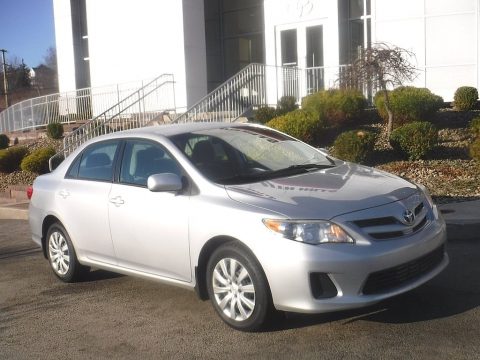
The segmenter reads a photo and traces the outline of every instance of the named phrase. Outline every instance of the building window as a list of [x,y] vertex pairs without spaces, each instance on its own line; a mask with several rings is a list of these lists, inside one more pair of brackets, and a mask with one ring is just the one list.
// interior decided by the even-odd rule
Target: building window
[[371,46],[371,0],[350,0],[346,1],[338,1],[339,11],[340,58],[341,64],[346,64],[350,63],[360,55],[362,50]]
[[264,63],[264,23],[263,0],[205,0],[205,8],[207,64],[208,91],[212,90],[244,67],[253,62]]

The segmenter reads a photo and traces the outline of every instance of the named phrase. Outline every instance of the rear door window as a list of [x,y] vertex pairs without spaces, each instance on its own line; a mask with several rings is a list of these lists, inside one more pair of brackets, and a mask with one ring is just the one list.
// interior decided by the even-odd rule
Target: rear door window
[[113,177],[113,167],[115,156],[119,143],[118,141],[110,141],[106,142],[102,142],[91,145],[83,152],[78,171],[78,178],[83,179],[101,181],[112,181]]

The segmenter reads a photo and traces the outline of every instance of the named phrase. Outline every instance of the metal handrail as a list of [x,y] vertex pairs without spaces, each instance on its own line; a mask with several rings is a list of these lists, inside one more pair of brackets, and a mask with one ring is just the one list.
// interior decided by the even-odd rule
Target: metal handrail
[[[140,89],[134,92],[87,123],[83,125],[64,137],[64,147],[63,152],[66,157],[71,152],[77,147],[86,141],[96,136],[104,134],[108,132],[122,130],[129,128],[133,128],[132,124],[137,123],[138,127],[151,120],[151,116],[146,116],[147,112],[151,114],[158,114],[167,111],[171,111],[175,109],[174,89],[174,79],[173,74],[163,74],[150,82]],[[162,96],[149,103],[151,94],[159,95],[160,89],[165,90],[165,85],[172,85],[172,89],[167,89],[167,94],[161,93]],[[116,120],[114,128],[106,128]],[[139,105],[138,112],[136,108],[130,111],[135,105]],[[137,116],[142,114],[141,119]],[[167,98],[170,94],[170,99]]]
[[231,77],[191,107],[183,114],[179,115],[174,121],[178,123],[196,121],[206,122],[225,121],[237,121],[240,117],[251,115],[253,109],[263,106],[274,105],[284,96],[293,96],[298,104],[304,96],[325,88],[327,83],[330,87],[336,86],[333,80],[338,75],[336,71],[341,71],[342,66],[338,67],[315,67],[303,69],[292,66],[277,66],[254,63],[247,66]]
[[0,132],[11,132],[27,130],[43,127],[51,123],[60,123],[64,124],[87,121],[91,119],[94,115],[102,112],[136,90],[144,86],[144,84],[153,81],[151,79],[91,88],[85,88],[72,91],[41,96],[22,101],[11,106],[0,113]]
[[81,126],[71,133],[65,136],[63,149],[48,160],[51,171],[67,156],[79,146],[89,140],[97,136],[113,132],[146,126],[149,123],[155,120],[159,120],[163,123],[163,117],[166,112],[175,111],[175,83],[173,74],[163,74],[152,81],[140,89],[134,92],[87,123]]

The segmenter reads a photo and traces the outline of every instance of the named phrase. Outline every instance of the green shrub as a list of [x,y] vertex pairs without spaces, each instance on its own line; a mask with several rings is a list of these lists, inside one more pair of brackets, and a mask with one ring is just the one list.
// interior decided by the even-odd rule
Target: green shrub
[[20,165],[23,159],[28,153],[28,148],[20,146],[16,146],[8,149],[0,150],[0,172],[6,173],[10,173],[20,169]]
[[302,107],[303,109],[311,112],[319,118],[324,120],[326,125],[336,127],[352,121],[360,117],[367,103],[365,98],[362,93],[356,90],[345,89],[331,89],[322,91],[309,95],[302,99]]
[[272,107],[265,106],[263,107],[259,107],[255,112],[255,121],[261,124],[264,124],[276,117],[277,115],[276,109]]
[[367,131],[353,130],[340,134],[334,142],[334,148],[332,153],[334,156],[346,161],[359,163],[364,162],[373,151],[376,139],[375,134]]
[[44,174],[49,172],[49,160],[56,152],[53,147],[48,147],[42,148],[36,150],[29,155],[24,158],[21,163],[21,170],[27,171],[39,174]]
[[8,148],[10,140],[8,136],[5,134],[0,134],[0,149],[4,149]]
[[478,92],[476,88],[468,86],[464,86],[459,88],[455,91],[454,98],[454,103],[455,109],[462,111],[466,111],[474,109],[476,106],[478,98]]
[[277,104],[276,115],[277,116],[281,116],[290,112],[294,111],[298,109],[298,105],[296,103],[296,98],[292,96],[284,96],[282,97],[281,97]]
[[472,158],[477,161],[480,162],[480,137],[477,137],[470,146],[469,151]]
[[275,118],[268,122],[266,125],[270,127],[286,133],[305,142],[310,143],[313,141],[320,128],[320,121],[311,113],[304,110],[297,110]]
[[[393,128],[398,127],[404,124],[417,121],[430,120],[443,104],[443,99],[439,96],[435,95],[425,88],[419,88],[409,86],[405,87],[399,87],[392,91],[389,91],[389,96],[390,106],[394,116]],[[383,91],[379,91],[376,95],[374,99],[375,106],[380,116],[387,122],[388,116],[385,106],[385,95]]]
[[438,144],[438,133],[436,128],[429,122],[412,122],[395,129],[390,136],[390,143],[394,149],[406,155],[411,160],[417,160],[422,158]]
[[59,123],[51,123],[47,125],[47,136],[53,139],[59,139],[63,136],[64,128],[63,130],[63,125]]
[[18,145],[19,144],[19,140],[18,137],[15,137],[14,140],[13,145]]
[[471,133],[474,138],[480,138],[480,117],[475,117],[477,118],[472,119],[470,123],[469,128]]

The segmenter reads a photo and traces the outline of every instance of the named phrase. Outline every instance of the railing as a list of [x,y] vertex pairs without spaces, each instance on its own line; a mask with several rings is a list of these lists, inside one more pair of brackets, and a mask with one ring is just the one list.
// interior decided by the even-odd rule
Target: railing
[[243,114],[251,107],[257,105],[265,104],[266,100],[265,66],[258,64],[250,64],[235,75],[226,81],[190,108],[183,114],[177,117],[173,122],[180,123],[198,121],[233,121]]
[[279,99],[284,96],[293,96],[299,104],[303,97],[317,91],[322,90],[327,86],[333,87],[337,78],[343,67],[328,68],[324,67],[317,67],[302,69],[291,66],[274,66],[259,64],[250,64],[218,87],[182,114],[177,117],[174,122],[181,123],[198,121],[203,122],[211,122],[222,121],[229,122],[236,121],[239,117],[247,115],[255,108],[268,105],[276,105]]
[[25,100],[11,106],[0,113],[0,132],[11,132],[37,128],[42,127],[55,122],[66,124],[66,123],[87,121],[111,107],[136,90],[137,90],[152,80],[146,81],[138,81],[101,87],[80,89],[75,91],[48,95]]
[[163,123],[163,116],[166,112],[175,111],[174,82],[174,78],[172,74],[163,74],[128,96],[93,119],[64,137],[64,148],[61,153],[65,158],[80,145],[94,137],[112,132],[142,127],[155,120]]

